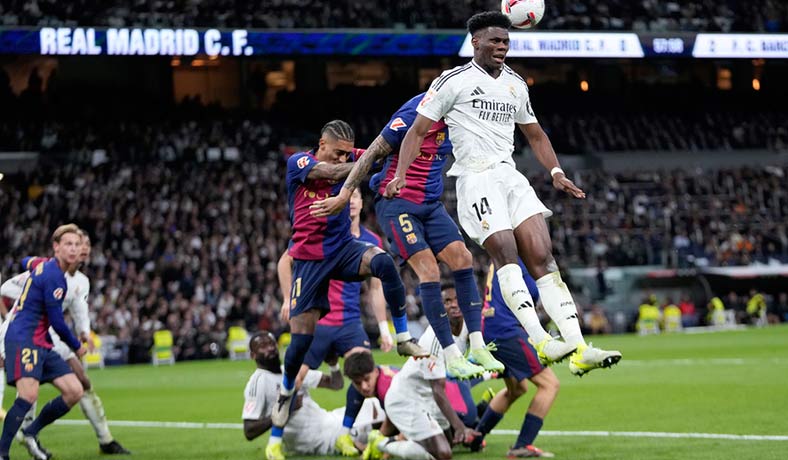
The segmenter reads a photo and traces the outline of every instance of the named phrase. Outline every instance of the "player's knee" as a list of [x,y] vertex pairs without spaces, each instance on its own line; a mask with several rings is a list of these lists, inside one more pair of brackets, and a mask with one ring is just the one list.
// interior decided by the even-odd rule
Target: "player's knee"
[[399,277],[396,266],[391,256],[383,252],[374,255],[370,263],[370,270],[373,275],[383,281],[388,281]]
[[70,407],[74,405],[82,398],[84,394],[82,385],[78,382],[74,382],[76,383],[68,386],[63,392],[62,396],[65,403]]
[[465,245],[459,241],[448,245],[449,252],[446,258],[446,262],[452,271],[456,271],[471,268],[473,263],[472,255]]
[[436,452],[432,453],[433,457],[437,460],[452,460],[452,452],[451,448],[448,443],[442,443],[437,447]]
[[560,388],[560,382],[554,372],[550,369],[544,369],[538,376],[534,381],[540,391],[546,391],[555,394],[557,394]]

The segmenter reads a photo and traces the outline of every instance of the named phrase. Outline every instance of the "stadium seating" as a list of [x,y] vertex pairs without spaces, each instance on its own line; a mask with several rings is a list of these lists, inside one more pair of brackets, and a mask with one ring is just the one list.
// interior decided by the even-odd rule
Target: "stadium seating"
[[[0,5],[0,22],[9,25],[67,25],[128,27],[135,26],[158,27],[187,26],[261,28],[462,28],[466,19],[474,13],[488,9],[497,3],[484,0],[455,1],[445,0],[404,1],[384,0],[372,3],[360,0],[300,0],[229,2],[213,0],[171,1],[167,2],[144,0],[133,2],[86,0],[77,3],[52,0],[1,0]],[[581,0],[552,0],[539,28],[556,29],[687,31],[781,31],[786,29],[786,2],[766,0],[728,1],[686,0],[681,1]]]

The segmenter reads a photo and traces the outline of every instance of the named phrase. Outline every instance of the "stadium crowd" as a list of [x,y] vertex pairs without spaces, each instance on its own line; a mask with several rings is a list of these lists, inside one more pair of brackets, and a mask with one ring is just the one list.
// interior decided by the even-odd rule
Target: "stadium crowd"
[[[0,25],[151,27],[315,28],[464,28],[465,20],[474,13],[499,7],[497,0],[450,1],[446,0],[369,2],[358,0],[325,1],[321,0],[228,1],[206,0],[141,0],[133,2],[85,0],[70,2],[51,0],[0,0]],[[785,2],[776,0],[758,0],[747,2],[728,0],[693,0],[671,1],[643,0],[554,0],[549,3],[539,29],[686,31],[709,31],[724,32],[759,31],[772,32],[785,31],[788,26],[788,9]]]

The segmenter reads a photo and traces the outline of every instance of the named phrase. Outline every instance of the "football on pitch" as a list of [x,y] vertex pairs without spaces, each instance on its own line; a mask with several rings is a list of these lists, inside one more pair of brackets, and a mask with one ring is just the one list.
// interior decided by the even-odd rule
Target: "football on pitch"
[[544,0],[502,0],[501,5],[502,12],[510,18],[513,26],[517,28],[528,29],[534,27],[543,17],[545,9],[545,4]]

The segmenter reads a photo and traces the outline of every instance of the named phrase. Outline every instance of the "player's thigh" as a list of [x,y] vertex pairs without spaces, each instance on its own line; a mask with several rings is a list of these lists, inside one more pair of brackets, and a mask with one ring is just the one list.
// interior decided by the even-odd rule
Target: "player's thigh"
[[47,352],[43,354],[43,365],[41,382],[52,382],[66,375],[71,375],[74,381],[79,387],[79,391],[82,392],[82,385],[77,378],[69,364],[55,352],[52,350],[47,350]]
[[318,369],[322,363],[332,350],[332,344],[335,339],[335,335],[339,327],[318,324],[315,329],[313,340],[307,353],[304,359],[304,364],[311,369]]
[[408,261],[414,254],[430,248],[424,234],[424,228],[418,211],[413,204],[401,199],[394,199],[390,200],[380,199],[376,204],[376,211],[378,222],[385,234],[390,244],[390,250],[401,263]]
[[333,347],[337,355],[344,356],[353,349],[359,348],[370,349],[370,342],[369,337],[363,327],[361,321],[353,321],[340,327],[333,342]]
[[293,279],[291,289],[291,318],[299,315],[309,310],[316,309],[320,310],[323,314],[328,312],[330,308],[328,300],[328,290],[331,273],[334,267],[331,260],[314,261],[294,260],[293,267]]
[[526,177],[512,166],[506,165],[501,168],[496,168],[505,170],[502,178],[507,194],[507,207],[511,220],[512,228],[516,228],[521,223],[532,216],[539,214],[546,218],[552,216],[552,211],[547,208],[538,197],[534,189]]
[[363,280],[371,275],[370,265],[373,258],[380,254],[384,254],[389,257],[383,250],[372,244],[357,240],[353,240],[345,245],[342,250],[338,251],[334,256],[335,260],[335,266],[331,276],[334,279],[353,282]]
[[529,273],[538,278],[545,275],[546,267],[547,263],[553,260],[552,251],[552,244],[547,224],[542,214],[535,214],[522,221],[516,228],[514,234],[517,245],[518,253],[528,269]]
[[386,397],[386,414],[389,419],[406,438],[415,441],[420,441],[438,435],[442,435],[443,430],[437,420],[433,417],[431,409],[432,407],[429,401],[425,401],[420,397],[412,395],[393,395],[389,392]]
[[492,352],[496,359],[503,363],[505,367],[503,377],[507,378],[510,377],[514,379],[518,382],[524,381],[542,372],[544,368],[540,362],[535,348],[524,331],[520,331],[517,336],[495,340],[496,350]]
[[503,231],[509,231],[513,229],[507,208],[508,204],[501,180],[491,173],[495,170],[489,170],[483,172],[459,177],[457,181],[457,210],[459,222],[466,234],[478,244],[484,247],[484,242],[493,234]]
[[471,263],[470,254],[465,246],[462,234],[458,226],[448,213],[445,207],[441,202],[437,202],[430,205],[422,219],[425,237],[429,246],[442,262],[446,263],[454,270],[460,269],[465,267],[459,265],[466,265],[469,267]]

